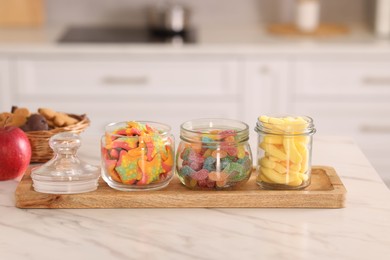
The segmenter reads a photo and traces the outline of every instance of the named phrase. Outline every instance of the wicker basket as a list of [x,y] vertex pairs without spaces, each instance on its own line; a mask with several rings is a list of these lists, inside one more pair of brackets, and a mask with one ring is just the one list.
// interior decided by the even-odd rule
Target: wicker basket
[[49,139],[54,135],[58,133],[64,132],[81,133],[90,125],[90,121],[86,115],[81,115],[67,114],[70,116],[79,120],[79,122],[73,125],[64,127],[56,128],[51,130],[45,131],[37,131],[25,132],[30,142],[32,151],[31,162],[34,163],[41,163],[46,162],[52,158],[54,154],[52,150],[49,145]]

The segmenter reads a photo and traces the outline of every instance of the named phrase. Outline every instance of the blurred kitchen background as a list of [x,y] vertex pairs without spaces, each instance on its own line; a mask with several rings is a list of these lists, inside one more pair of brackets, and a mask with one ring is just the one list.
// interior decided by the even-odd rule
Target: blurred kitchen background
[[390,0],[185,0],[177,1],[131,0],[0,0],[0,111],[9,111],[12,105],[31,108],[48,107],[64,112],[88,115],[92,123],[85,134],[98,141],[107,123],[126,120],[151,120],[169,123],[178,141],[180,122],[199,117],[225,117],[238,119],[250,124],[252,151],[256,151],[256,136],[253,129],[259,114],[305,114],[314,118],[318,130],[317,135],[351,136],[359,145],[386,182],[390,185]]
[[[244,0],[240,1],[234,0],[187,0],[173,1],[151,0],[114,0],[110,1],[100,0],[46,0],[46,19],[48,24],[57,25],[69,25],[69,23],[84,24],[117,24],[141,26],[145,26],[148,22],[147,17],[144,12],[147,6],[166,3],[178,3],[191,9],[191,19],[194,25],[201,27],[216,26],[248,26],[252,27],[264,23],[286,21],[292,18],[294,12],[292,9],[296,0]],[[372,0],[324,0],[320,2],[322,9],[321,19],[325,22],[341,22],[351,24],[362,24],[366,23],[369,14],[367,11]]]

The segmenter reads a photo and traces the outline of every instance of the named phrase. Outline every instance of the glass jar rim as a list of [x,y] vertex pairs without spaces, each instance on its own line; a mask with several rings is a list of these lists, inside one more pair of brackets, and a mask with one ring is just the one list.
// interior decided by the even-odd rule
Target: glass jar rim
[[[245,123],[241,121],[232,119],[218,118],[198,118],[196,119],[188,120],[180,125],[180,138],[185,141],[196,142],[202,142],[197,139],[200,134],[206,134],[209,136],[217,136],[221,133],[210,133],[210,130],[234,130],[236,135],[238,138],[237,142],[241,142],[249,140],[249,126]],[[213,140],[217,143],[221,141]]]
[[[261,116],[258,119],[256,124],[255,131],[259,133],[263,133],[279,135],[313,135],[316,131],[314,124],[314,119],[309,116],[303,115],[305,116],[286,114],[288,115],[269,115],[266,117],[272,118],[276,118],[278,119],[291,117],[292,118],[301,118],[306,122],[300,123],[294,123],[293,126],[286,129],[277,129],[279,125],[280,126],[284,124],[275,122],[269,123],[271,122],[264,122],[260,120]],[[275,127],[272,126],[277,126],[275,131]],[[305,128],[301,127],[305,126]],[[298,132],[297,130],[298,127]]]
[[[121,136],[123,135],[113,134],[113,130],[115,130],[119,128],[119,126],[126,126],[128,122],[134,122],[143,124],[151,126],[159,131],[160,136],[167,136],[170,134],[171,128],[169,125],[162,123],[154,121],[134,120],[130,120],[128,121],[123,121],[110,123],[105,126],[105,134],[108,134],[114,136]],[[137,136],[127,136],[130,137],[137,138]]]

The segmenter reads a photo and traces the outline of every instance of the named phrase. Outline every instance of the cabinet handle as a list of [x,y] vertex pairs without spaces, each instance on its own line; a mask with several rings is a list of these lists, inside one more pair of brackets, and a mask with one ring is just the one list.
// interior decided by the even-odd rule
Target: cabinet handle
[[265,75],[269,74],[270,70],[269,67],[265,66],[261,66],[259,69],[260,74]]
[[108,85],[145,85],[149,82],[149,78],[146,76],[138,76],[130,77],[112,76],[107,76],[102,79],[103,84]]
[[381,133],[383,134],[390,133],[390,126],[371,125],[363,125],[361,126],[360,127],[360,132],[367,133]]
[[364,85],[368,87],[372,86],[383,87],[390,87],[390,77],[371,77],[369,76],[362,79],[363,86]]

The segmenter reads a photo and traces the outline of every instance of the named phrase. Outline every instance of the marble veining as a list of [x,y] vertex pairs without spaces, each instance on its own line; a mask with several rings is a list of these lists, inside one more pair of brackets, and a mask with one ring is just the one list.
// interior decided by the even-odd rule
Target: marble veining
[[[348,192],[345,209],[244,209],[215,208],[195,209],[20,209],[14,207],[14,194],[18,181],[0,182],[0,259],[238,259],[387,259],[390,254],[390,192],[365,157],[351,139],[340,137],[323,137],[319,136],[314,139],[313,164],[333,166],[340,176]],[[95,146],[84,139],[86,149],[80,156]]]

